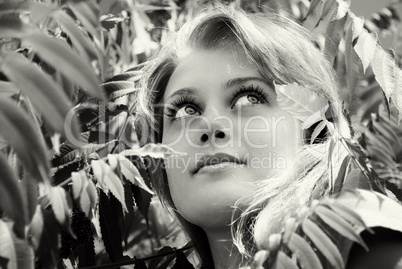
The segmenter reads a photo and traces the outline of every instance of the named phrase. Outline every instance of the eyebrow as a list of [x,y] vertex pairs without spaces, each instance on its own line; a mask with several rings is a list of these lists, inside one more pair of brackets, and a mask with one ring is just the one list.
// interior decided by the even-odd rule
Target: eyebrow
[[[267,86],[271,86],[272,85],[265,80],[265,79],[258,77],[239,77],[241,78],[236,78],[228,80],[223,86],[227,89],[240,84],[250,81],[258,81],[263,83],[267,85]],[[197,93],[197,89],[192,87],[187,87],[178,90],[171,94],[167,99],[167,100],[172,98],[176,96],[191,95],[196,95]]]

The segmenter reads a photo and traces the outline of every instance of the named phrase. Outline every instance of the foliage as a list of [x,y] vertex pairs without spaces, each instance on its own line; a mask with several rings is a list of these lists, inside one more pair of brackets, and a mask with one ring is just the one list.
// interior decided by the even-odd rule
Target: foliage
[[[164,146],[151,144],[138,150],[134,129],[135,114],[131,99],[141,74],[141,64],[157,51],[160,42],[165,40],[168,30],[174,30],[202,7],[191,1],[170,1],[153,4],[143,1],[0,1],[0,151],[0,265],[9,268],[21,268],[88,267],[103,264],[114,266],[132,264],[141,268],[193,268],[186,258],[193,252],[190,244],[178,249],[166,245],[184,245],[185,240],[178,227],[162,214],[153,193],[149,178],[153,176],[147,165],[151,159],[182,154]],[[344,161],[334,187],[342,190],[353,167],[360,168],[362,175],[370,179],[371,188],[402,200],[402,180],[401,171],[402,147],[400,122],[402,107],[402,74],[399,66],[402,52],[399,34],[401,25],[397,9],[401,4],[390,6],[380,20],[364,20],[355,16],[349,9],[350,1],[337,0],[289,1],[271,1],[270,5],[282,12],[286,12],[279,2],[297,19],[317,37],[319,47],[334,66],[339,78],[340,93],[354,128],[359,131],[352,139],[339,138],[351,154]],[[304,232],[334,267],[341,268],[343,261],[314,219],[316,215],[342,235],[364,245],[350,223],[363,225],[351,210],[340,208],[333,198],[312,205],[299,220],[288,220],[282,236],[273,235],[269,259],[260,253],[260,259],[267,266],[274,266],[275,262],[285,264],[287,268],[298,268],[283,250],[299,251],[298,263],[320,268],[321,262],[298,232]],[[243,8],[251,12],[264,12],[264,5],[258,6],[257,1],[238,1]],[[391,36],[392,41],[385,50],[378,42],[385,36]]]

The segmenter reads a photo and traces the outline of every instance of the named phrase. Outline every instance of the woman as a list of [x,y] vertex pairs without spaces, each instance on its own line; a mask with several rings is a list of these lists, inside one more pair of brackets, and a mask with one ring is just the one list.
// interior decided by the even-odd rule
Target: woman
[[[280,231],[286,217],[296,215],[297,211],[314,199],[322,197],[330,192],[337,174],[340,162],[346,154],[342,148],[332,151],[330,164],[327,150],[331,135],[351,136],[345,120],[336,110],[336,84],[331,68],[311,37],[305,29],[289,19],[273,13],[268,15],[246,15],[242,11],[218,7],[199,16],[184,26],[162,49],[158,56],[146,66],[142,84],[137,97],[139,139],[141,144],[152,142],[167,144],[175,150],[187,153],[185,157],[168,160],[153,167],[160,170],[162,176],[154,178],[154,186],[162,200],[174,213],[192,240],[201,260],[202,268],[234,268],[247,263],[258,247],[264,247],[265,235]],[[314,112],[306,116],[305,112],[289,107],[287,97],[300,94],[307,97],[307,106]],[[318,135],[312,135],[316,126],[323,120],[327,127]],[[233,239],[232,232],[236,228],[238,232],[237,240]],[[327,116],[310,121],[323,113]]]

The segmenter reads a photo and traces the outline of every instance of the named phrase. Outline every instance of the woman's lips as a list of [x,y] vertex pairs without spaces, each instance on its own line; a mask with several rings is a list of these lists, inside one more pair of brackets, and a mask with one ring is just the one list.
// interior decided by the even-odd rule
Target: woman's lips
[[219,172],[228,169],[236,167],[237,165],[241,165],[244,164],[240,159],[232,155],[227,154],[223,153],[216,153],[218,154],[210,155],[206,155],[201,158],[197,163],[194,168],[191,172],[192,174],[211,173]]

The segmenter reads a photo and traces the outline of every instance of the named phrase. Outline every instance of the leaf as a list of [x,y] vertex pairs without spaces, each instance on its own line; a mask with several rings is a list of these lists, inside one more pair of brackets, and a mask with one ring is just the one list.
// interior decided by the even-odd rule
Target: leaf
[[15,232],[20,238],[24,238],[25,236],[26,215],[27,213],[25,209],[23,197],[18,183],[18,179],[13,170],[8,164],[7,160],[4,155],[0,152],[0,173],[1,177],[0,184],[0,211],[5,215],[10,218],[15,222],[14,227]]
[[122,242],[121,238],[121,234],[119,226],[117,219],[117,214],[113,211],[116,211],[111,207],[109,199],[103,191],[100,191],[99,196],[99,203],[100,225],[102,234],[102,238],[107,252],[111,261],[114,262],[120,259],[122,256],[123,251],[121,242]]
[[98,193],[96,188],[92,180],[88,180],[88,185],[86,189],[90,201],[90,205],[91,209],[95,209],[96,206],[98,202]]
[[135,213],[134,206],[134,199],[133,194],[131,188],[131,184],[127,183],[129,184],[124,184],[124,188],[125,200],[128,210],[128,212],[124,215],[124,219],[123,232],[122,234],[125,245],[125,249],[127,252],[128,246],[129,248],[128,241],[131,231],[131,229],[137,226],[134,226],[136,218]]
[[61,225],[65,225],[69,218],[70,218],[72,210],[70,205],[71,203],[67,194],[66,196],[66,192],[62,187],[54,186],[49,189],[49,199],[53,209],[53,211],[57,220]]
[[0,251],[1,257],[8,260],[7,264],[7,268],[10,269],[18,269],[17,264],[15,247],[12,236],[12,232],[11,231],[5,222],[1,219],[0,220]]
[[[87,217],[89,216],[90,212],[90,211],[93,207],[93,204],[89,195],[88,191],[89,181],[91,181],[87,178],[86,173],[84,170],[82,170],[78,172],[74,172],[71,174],[72,180],[72,185],[74,199],[78,200],[80,207]],[[93,192],[92,188],[89,191]]]
[[[35,106],[42,114],[56,132],[64,133],[64,125],[65,119],[71,107],[71,102],[65,94],[63,89],[48,75],[42,72],[37,65],[28,62],[26,58],[19,54],[6,52],[2,54],[3,62],[0,67],[7,77],[15,83],[22,92],[28,96]],[[78,131],[78,124],[73,121],[73,128]]]
[[362,65],[356,52],[353,48],[353,44],[354,42],[353,38],[354,34],[354,21],[352,21],[348,28],[346,35],[345,42],[345,53],[344,58],[345,56],[346,70],[346,84],[349,89],[349,97],[353,96],[353,93],[360,78],[363,72]]
[[134,268],[137,269],[147,269],[146,263],[141,259],[135,259]]
[[336,14],[334,18],[334,20],[339,20],[344,17],[349,10],[351,3],[351,1],[349,0],[336,0],[336,1],[338,4],[338,6]]
[[151,201],[152,196],[148,193],[146,192],[142,189],[135,185],[132,185],[132,192],[134,196],[135,202],[140,212],[145,219],[148,226],[148,214],[149,208]]
[[313,144],[318,135],[320,134],[322,130],[326,127],[328,122],[325,120],[324,120],[320,122],[315,128],[313,132],[311,137],[310,144]]
[[124,18],[122,17],[120,17],[110,14],[106,15],[102,15],[100,18],[100,21],[101,25],[105,30],[109,31],[115,27],[118,22],[120,22],[124,21]]
[[90,1],[69,1],[69,6],[73,12],[83,25],[95,38],[99,39],[99,13],[98,7],[94,2]]
[[114,173],[112,169],[107,163],[102,160],[92,160],[91,164],[93,172],[101,187],[106,193],[111,192],[117,199],[121,203],[124,210],[128,212],[127,206],[126,206],[124,198],[124,189],[121,181],[118,176]]
[[24,38],[25,42],[32,47],[35,52],[46,62],[61,73],[70,80],[85,89],[88,93],[97,98],[104,99],[102,92],[99,89],[99,81],[90,64],[75,54],[73,52],[64,42],[58,39],[50,37],[44,34],[38,33],[34,33]]
[[71,40],[73,45],[78,51],[81,56],[85,57],[89,60],[94,60],[98,58],[97,53],[93,45],[90,41],[77,26],[72,18],[63,11],[59,10],[52,14],[52,17],[60,23],[62,29],[68,36]]
[[108,82],[104,83],[101,85],[105,93],[109,96],[109,100],[113,101],[123,96],[127,95],[136,91],[137,89],[134,88],[134,82],[130,81],[114,81],[112,82]]
[[180,249],[176,251],[176,260],[174,266],[171,268],[174,269],[194,269],[194,267],[187,259],[182,250],[180,250]]
[[274,265],[274,269],[298,269],[297,264],[284,253],[285,252],[279,251],[277,257],[276,256],[276,261]]
[[376,51],[377,41],[377,36],[375,36],[367,32],[367,30],[363,29],[363,30],[359,36],[355,45],[354,48],[355,51],[359,57],[363,65],[363,71],[365,72],[367,68],[371,63],[374,57],[375,51]]
[[296,233],[292,233],[288,244],[287,245],[292,252],[295,253],[299,264],[300,264],[301,268],[308,268],[321,269],[323,268],[321,263],[317,255],[307,241],[300,236]]
[[133,184],[136,185],[141,188],[153,195],[154,194],[152,190],[147,186],[140,174],[140,173],[135,165],[129,160],[126,157],[119,154],[109,154],[108,156],[109,164],[114,163],[119,164],[119,167],[121,172],[125,177],[125,178]]
[[368,247],[360,236],[358,232],[354,230],[352,225],[347,222],[333,211],[326,207],[318,205],[314,211],[314,213],[318,215],[321,219],[333,229],[343,236],[353,241],[358,243],[364,247],[366,251],[369,251]]
[[310,239],[321,253],[325,256],[333,267],[340,269],[344,268],[344,263],[341,255],[338,249],[334,243],[328,237],[314,222],[309,219],[305,219],[302,223],[302,228],[304,232]]
[[34,215],[35,214],[38,202],[38,186],[37,181],[27,172],[29,171],[25,171],[23,178],[21,181],[21,184],[24,201],[24,205],[26,209],[25,211],[27,215],[27,223],[31,222]]
[[303,26],[309,30],[312,30],[317,27],[321,18],[322,14],[323,1],[321,0],[313,0],[310,5],[310,7],[306,16],[304,19],[303,24]]
[[49,12],[53,9],[52,6],[44,3],[39,2],[25,1],[6,1],[1,3],[0,4],[0,17],[1,17],[7,14],[9,15],[12,14],[18,14],[24,12],[30,12],[34,13],[38,10],[43,10]]
[[30,121],[31,121],[15,104],[5,99],[0,99],[0,127],[1,125],[0,134],[6,139],[16,152],[28,170],[37,181],[49,182],[47,172],[50,168],[48,163],[44,144],[42,142],[36,129]]
[[398,111],[398,124],[399,124],[402,118],[402,71],[400,68],[396,68],[395,73],[395,89],[391,96],[393,102]]
[[17,268],[31,269],[35,269],[34,262],[35,258],[33,250],[28,244],[25,240],[17,238],[14,237],[13,239],[15,247],[16,253],[17,264]]
[[[18,19],[8,18],[0,18],[0,38],[5,37],[10,37],[21,38],[28,34],[32,33],[36,30],[38,30],[28,24],[23,23],[22,21]],[[1,14],[1,10],[0,8],[0,12]]]
[[141,156],[149,156],[153,158],[163,158],[179,156],[185,156],[186,154],[187,153],[178,152],[174,150],[170,147],[166,145],[149,143],[142,147],[143,148],[138,148],[126,150],[120,153],[121,155],[128,156],[136,155]]
[[387,98],[387,103],[394,92],[395,86],[395,61],[392,54],[388,52],[383,50],[380,46],[377,46],[375,52],[374,57],[372,63],[372,67],[375,78],[381,87]]
[[[152,269],[161,268],[157,266],[160,264],[159,263],[163,260],[162,259],[168,255],[167,253],[171,253],[174,252],[173,248],[169,246],[165,246],[161,248],[157,253],[158,257],[157,255],[154,259],[152,259],[149,265],[148,269]],[[166,254],[164,255],[159,255],[161,254]]]
[[347,16],[345,16],[339,20],[335,20],[329,23],[328,27],[327,27],[325,35],[326,35],[325,42],[325,48],[324,52],[328,60],[332,67],[334,60],[337,54],[339,45],[341,40],[343,36],[344,28],[346,22]]
[[[142,70],[135,70],[131,71],[127,71],[123,73],[119,74],[116,75],[108,79],[107,79],[105,83],[116,81],[127,81],[138,82],[142,76],[143,72]],[[141,68],[144,66],[139,65],[139,68]]]
[[345,179],[347,168],[348,168],[351,157],[350,155],[347,155],[343,160],[338,172],[337,178],[335,181],[334,185],[334,189],[333,193],[337,193],[340,192],[343,186]]
[[301,121],[305,121],[317,111],[319,111],[328,104],[327,99],[317,94],[310,89],[301,86],[295,83],[287,85],[275,85],[275,89],[277,96],[278,105],[285,110]]

